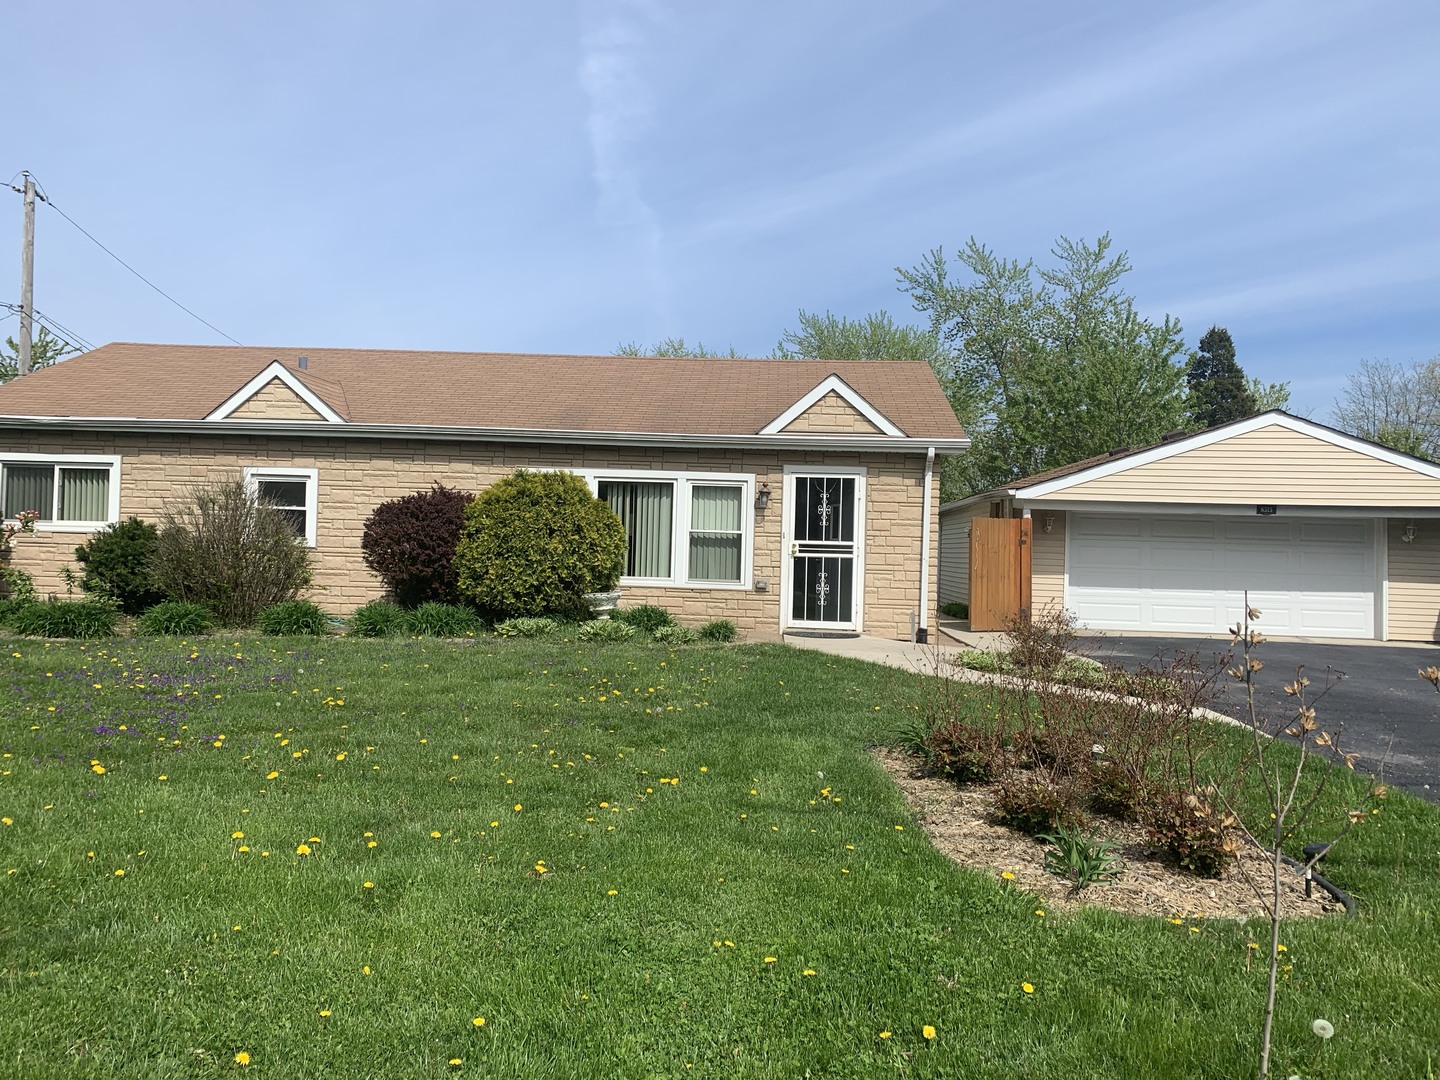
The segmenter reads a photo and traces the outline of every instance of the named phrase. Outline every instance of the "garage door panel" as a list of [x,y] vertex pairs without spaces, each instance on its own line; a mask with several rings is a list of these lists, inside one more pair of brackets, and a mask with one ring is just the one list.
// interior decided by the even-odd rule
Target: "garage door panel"
[[1243,616],[1244,592],[1262,613],[1256,627],[1270,634],[1327,637],[1373,637],[1377,569],[1372,521],[1327,522],[1304,519],[1191,518],[1076,513],[1069,522],[1067,604],[1082,625],[1103,629],[1223,634]]

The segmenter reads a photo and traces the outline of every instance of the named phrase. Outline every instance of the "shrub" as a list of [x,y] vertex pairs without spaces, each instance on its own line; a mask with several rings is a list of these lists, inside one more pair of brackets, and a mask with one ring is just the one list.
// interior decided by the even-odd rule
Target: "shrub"
[[598,642],[605,643],[625,641],[640,633],[634,626],[613,620],[595,620],[582,625],[577,634],[577,640],[584,642]]
[[165,599],[153,582],[150,565],[155,553],[159,530],[153,525],[133,516],[123,521],[107,526],[92,535],[86,543],[75,548],[75,557],[83,568],[81,587],[87,593],[111,596],[118,602],[123,613],[134,616]]
[[0,597],[22,603],[37,602],[39,598],[32,575],[21,569],[0,564]]
[[1000,763],[999,757],[1002,749],[998,733],[956,719],[942,725],[920,741],[918,748],[925,760],[925,770],[928,774],[950,780],[961,785],[984,782],[992,779]]
[[1011,620],[1007,627],[1006,634],[1009,644],[1007,652],[1009,661],[1019,670],[1028,674],[1044,674],[1052,672],[1063,662],[1077,639],[1077,627],[1074,617],[1068,610],[1052,608],[1026,619],[1018,618]]
[[56,600],[26,604],[14,613],[11,619],[11,627],[18,633],[29,636],[57,638],[89,638],[106,637],[113,634],[118,612],[113,602],[97,599],[78,600]]
[[961,602],[952,602],[941,606],[940,612],[948,617],[964,620],[968,620],[969,616],[968,604]]
[[1100,882],[1113,882],[1122,868],[1122,863],[1114,853],[1117,842],[1111,839],[1087,837],[1077,830],[1063,828],[1052,834],[1041,835],[1037,838],[1051,844],[1045,855],[1044,866],[1047,871],[1069,882],[1076,893],[1092,884]]
[[368,603],[355,610],[349,621],[348,629],[351,634],[363,637],[383,637],[403,632],[405,612],[396,604],[381,600]]
[[410,635],[455,638],[472,635],[483,629],[483,622],[472,609],[462,605],[430,601],[403,613],[403,630]]
[[360,543],[365,564],[383,580],[391,596],[400,604],[409,608],[427,602],[455,603],[459,598],[454,560],[467,506],[475,496],[437,483],[428,491],[421,491],[378,505],[366,520]]
[[652,636],[655,641],[665,644],[676,645],[692,644],[698,637],[696,630],[673,623],[669,625],[660,626],[652,632]]
[[1226,818],[1201,794],[1166,791],[1154,794],[1148,799],[1144,812],[1149,836],[1179,867],[1204,877],[1218,878],[1234,858],[1238,846],[1225,834]]
[[12,626],[15,616],[24,608],[36,601],[28,599],[4,598],[0,600],[0,626]]
[[620,576],[626,545],[625,527],[608,505],[595,497],[583,479],[568,472],[530,472],[523,469],[485,489],[467,508],[455,559],[460,593],[484,610],[506,617],[573,611],[582,594],[613,589]]
[[194,489],[188,498],[163,513],[151,572],[157,587],[169,598],[202,604],[214,612],[222,626],[249,626],[266,607],[294,599],[311,581],[311,552],[297,540],[294,528],[278,510],[257,503],[240,481],[205,484]]
[[1060,830],[1078,828],[1083,822],[1074,787],[1066,782],[1054,782],[1032,776],[1015,775],[1001,779],[996,798],[996,819],[1001,823],[1031,835],[1055,833]]
[[612,618],[632,626],[641,631],[652,634],[661,628],[675,626],[675,621],[666,608],[650,604],[644,604],[634,607],[615,610]]
[[263,610],[258,617],[259,628],[265,634],[275,636],[320,636],[329,633],[330,621],[327,615],[311,601],[291,600],[275,604]]
[[137,618],[136,628],[142,634],[152,636],[174,636],[204,634],[211,629],[214,621],[213,613],[201,605],[182,601],[166,601],[151,607]]
[[712,642],[725,643],[733,641],[737,636],[738,632],[734,623],[730,620],[720,619],[706,623],[698,631],[699,637],[703,640]]
[[496,625],[495,632],[499,637],[512,638],[517,637],[530,638],[543,636],[558,630],[561,623],[553,618],[541,616],[519,617],[506,620]]

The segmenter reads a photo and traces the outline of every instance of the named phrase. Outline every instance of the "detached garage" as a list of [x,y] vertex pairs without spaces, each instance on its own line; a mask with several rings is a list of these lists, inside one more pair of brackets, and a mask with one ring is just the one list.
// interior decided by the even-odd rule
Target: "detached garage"
[[[941,507],[940,593],[971,600],[972,629],[999,628],[1025,605],[1035,612],[1062,605],[1089,629],[1205,635],[1221,635],[1240,618],[1245,591],[1262,614],[1258,627],[1271,635],[1324,639],[1437,640],[1440,636],[1440,466],[1287,414],[1271,412],[1139,450],[1118,451]],[[949,553],[978,539],[978,518],[1029,518],[1028,528],[1014,530],[1017,549],[977,557],[968,545],[963,586]],[[1020,588],[996,599],[993,581],[1007,579],[1029,562],[1029,604]]]

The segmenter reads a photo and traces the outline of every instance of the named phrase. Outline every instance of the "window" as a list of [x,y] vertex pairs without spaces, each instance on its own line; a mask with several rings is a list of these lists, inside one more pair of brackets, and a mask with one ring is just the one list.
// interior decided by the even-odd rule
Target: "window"
[[754,477],[734,474],[657,474],[639,471],[585,474],[597,496],[608,503],[626,526],[627,547],[623,580],[637,584],[748,587]]
[[10,455],[0,461],[0,484],[3,488],[0,504],[4,519],[12,520],[25,511],[39,512],[39,525],[61,530],[85,531],[118,520],[118,457],[71,456],[47,459],[37,455]]
[[245,481],[248,489],[258,502],[274,508],[290,523],[298,538],[311,547],[316,546],[316,504],[317,470],[312,468],[255,468],[245,469]]

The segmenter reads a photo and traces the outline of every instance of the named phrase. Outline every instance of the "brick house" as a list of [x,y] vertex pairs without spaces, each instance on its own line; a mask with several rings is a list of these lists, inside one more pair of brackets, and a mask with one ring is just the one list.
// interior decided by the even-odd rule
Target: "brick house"
[[7,520],[25,509],[41,510],[37,533],[16,542],[13,564],[34,574],[42,594],[62,589],[58,571],[89,532],[132,514],[151,521],[195,482],[242,478],[264,498],[284,508],[315,555],[317,603],[340,615],[382,595],[382,585],[361,561],[362,522],[378,503],[440,483],[475,492],[518,468],[573,470],[622,516],[629,539],[623,603],[658,602],[688,623],[728,617],[749,637],[774,637],[788,630],[853,631],[900,639],[927,625],[935,606],[940,457],[969,445],[932,371],[924,363],[633,358],[311,349],[306,356],[269,349],[113,343],[0,387],[0,502]]

